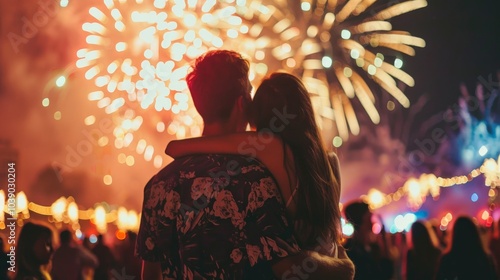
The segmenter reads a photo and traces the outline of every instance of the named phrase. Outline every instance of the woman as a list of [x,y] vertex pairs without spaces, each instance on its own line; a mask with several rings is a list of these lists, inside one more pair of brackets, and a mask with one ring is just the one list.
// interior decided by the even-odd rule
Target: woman
[[323,147],[309,95],[303,83],[295,76],[285,73],[275,73],[264,80],[257,90],[249,110],[250,124],[256,128],[256,132],[248,132],[212,137],[195,138],[170,142],[165,153],[175,158],[194,153],[237,153],[257,158],[267,167],[276,179],[282,195],[286,202],[287,212],[294,223],[296,236],[302,248],[315,250],[324,254],[335,255],[335,248],[340,239],[340,212],[339,208],[340,190],[340,178],[338,169],[332,170],[331,166],[338,167],[338,162],[334,153],[330,159]]
[[438,261],[441,256],[441,250],[439,247],[439,242],[437,237],[429,222],[420,220],[412,224],[410,232],[411,236],[411,245],[407,253],[406,270],[407,280],[430,279],[434,279],[436,273]]
[[448,252],[443,255],[439,265],[436,280],[444,279],[470,279],[493,280],[500,279],[496,271],[496,266],[492,256],[486,249],[482,241],[476,224],[470,217],[462,216],[457,218],[453,227],[451,247]]
[[17,243],[17,272],[14,279],[17,280],[52,280],[51,279],[48,269],[53,252],[52,242],[53,240],[53,234],[51,229],[42,225],[29,222],[22,227]]

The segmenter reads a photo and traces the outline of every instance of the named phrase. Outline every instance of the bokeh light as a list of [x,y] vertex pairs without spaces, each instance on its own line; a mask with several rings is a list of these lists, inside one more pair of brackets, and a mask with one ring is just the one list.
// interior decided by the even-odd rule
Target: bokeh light
[[473,193],[471,196],[471,201],[473,202],[477,202],[478,198],[479,198],[477,194],[478,193]]
[[57,87],[63,87],[65,85],[66,81],[66,77],[64,76],[60,76],[56,79],[56,83],[55,81]]

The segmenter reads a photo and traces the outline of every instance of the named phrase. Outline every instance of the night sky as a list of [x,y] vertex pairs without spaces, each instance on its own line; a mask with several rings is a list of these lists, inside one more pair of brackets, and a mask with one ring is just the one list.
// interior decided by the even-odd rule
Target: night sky
[[451,102],[455,102],[459,92],[458,84],[465,82],[471,91],[480,76],[496,75],[500,68],[500,1],[496,0],[469,1],[465,0],[430,0],[427,7],[397,18],[392,21],[396,27],[400,22],[404,30],[408,30],[414,35],[424,38],[427,44],[425,48],[418,50],[416,56],[407,59],[406,65],[408,72],[412,74],[416,81],[416,86],[405,93],[413,97],[423,94],[429,94],[433,101],[431,105],[437,110],[441,110]]

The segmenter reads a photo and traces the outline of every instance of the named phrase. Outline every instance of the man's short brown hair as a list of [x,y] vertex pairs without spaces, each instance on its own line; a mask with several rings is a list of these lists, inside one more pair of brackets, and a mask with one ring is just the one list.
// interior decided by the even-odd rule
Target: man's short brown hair
[[186,77],[187,84],[191,94],[195,106],[198,112],[202,117],[205,123],[210,123],[228,120],[231,112],[239,97],[248,95],[251,88],[248,81],[249,62],[236,52],[227,50],[214,50],[206,53],[196,59],[193,69]]

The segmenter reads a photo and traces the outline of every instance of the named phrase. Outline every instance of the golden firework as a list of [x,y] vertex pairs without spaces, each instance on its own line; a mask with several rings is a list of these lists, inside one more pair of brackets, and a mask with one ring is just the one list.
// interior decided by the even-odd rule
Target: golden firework
[[196,57],[210,49],[220,48],[238,50],[251,61],[251,80],[256,87],[261,79],[269,73],[276,71],[288,71],[301,76],[311,94],[318,118],[330,119],[336,123],[338,134],[346,140],[350,132],[356,135],[359,131],[359,125],[351,100],[357,98],[363,106],[373,122],[378,123],[380,118],[375,105],[375,96],[366,80],[371,78],[405,107],[409,107],[409,100],[396,85],[397,79],[412,87],[414,82],[410,75],[401,70],[399,65],[386,62],[383,54],[373,49],[388,49],[408,55],[415,55],[414,46],[423,47],[426,42],[405,32],[393,31],[389,18],[426,6],[426,0],[412,0],[393,5],[376,13],[367,12],[376,1],[301,1],[299,14],[295,13],[287,1],[246,1],[242,0],[206,1],[174,1],[160,0],[150,1],[104,0],[102,5],[90,7],[88,12],[92,19],[82,25],[83,31],[87,32],[86,46],[77,52],[76,66],[85,71],[85,78],[94,82],[97,90],[93,90],[87,97],[112,116],[116,126],[112,143],[118,148],[145,146],[148,151],[146,160],[152,160],[157,167],[162,166],[163,149],[154,149],[150,140],[134,136],[144,130],[160,133],[166,131],[178,138],[200,135],[202,123],[192,106],[184,78],[189,70],[190,64]]

